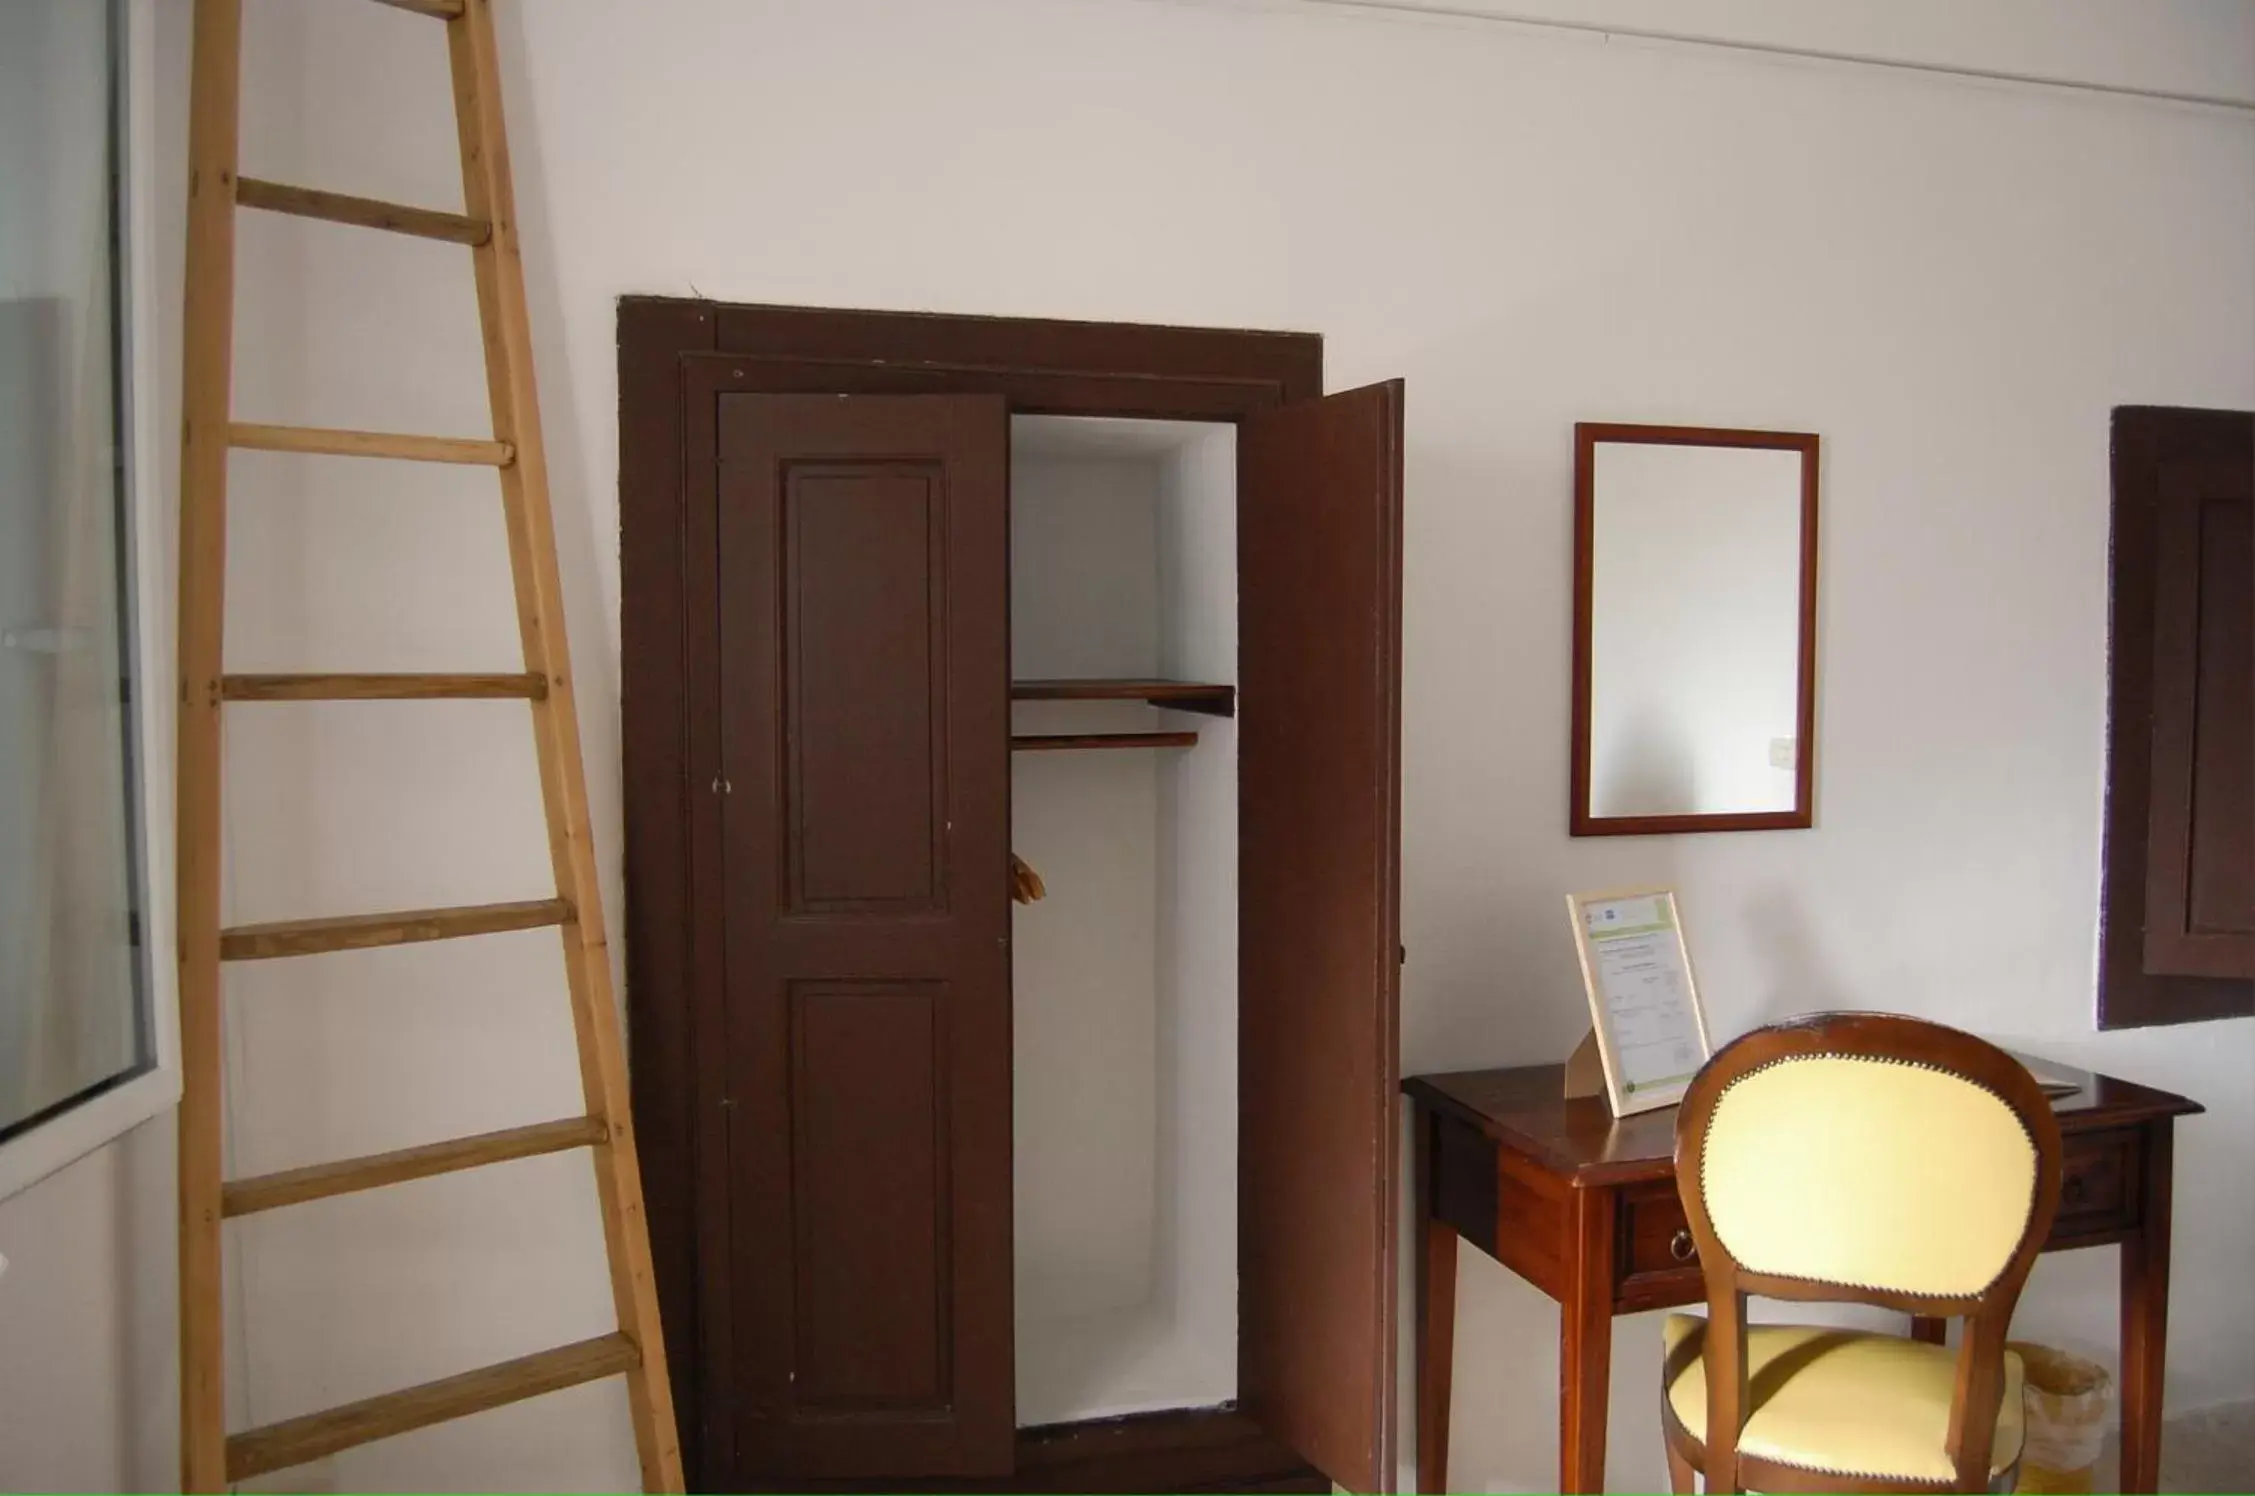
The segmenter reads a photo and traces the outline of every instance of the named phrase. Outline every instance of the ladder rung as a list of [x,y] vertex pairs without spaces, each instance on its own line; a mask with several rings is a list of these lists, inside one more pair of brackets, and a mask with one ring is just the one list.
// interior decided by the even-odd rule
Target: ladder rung
[[508,442],[290,426],[235,423],[230,426],[230,442],[233,447],[273,451],[388,458],[462,464],[506,466],[514,460],[514,449]]
[[234,927],[221,931],[220,954],[223,960],[267,959],[414,943],[564,924],[573,919],[573,907],[567,899],[554,899],[277,922]]
[[227,1440],[227,1479],[239,1481],[311,1461],[349,1448],[631,1370],[641,1363],[639,1348],[624,1333],[614,1333],[237,1434]]
[[607,1139],[606,1126],[591,1116],[549,1122],[225,1182],[222,1189],[222,1215],[229,1218],[461,1170],[594,1144]]
[[548,691],[545,677],[535,674],[430,674],[424,673],[296,674],[226,674],[220,683],[223,701],[403,700],[462,699],[544,699]]
[[436,18],[450,20],[462,15],[463,0],[380,0],[380,2],[401,9]]
[[245,207],[477,246],[491,238],[491,223],[459,214],[390,203],[384,201],[239,176],[236,186],[237,203]]

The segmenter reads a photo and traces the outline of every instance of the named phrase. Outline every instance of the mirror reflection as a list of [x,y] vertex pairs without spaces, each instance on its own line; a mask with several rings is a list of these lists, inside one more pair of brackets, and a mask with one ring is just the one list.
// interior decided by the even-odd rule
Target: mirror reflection
[[1804,652],[1812,647],[1813,581],[1802,574],[1814,520],[1816,437],[1789,433],[1692,431],[1675,428],[1582,427],[1577,445],[1583,606],[1576,630],[1585,719],[1576,724],[1576,832],[1729,829],[1809,824]]

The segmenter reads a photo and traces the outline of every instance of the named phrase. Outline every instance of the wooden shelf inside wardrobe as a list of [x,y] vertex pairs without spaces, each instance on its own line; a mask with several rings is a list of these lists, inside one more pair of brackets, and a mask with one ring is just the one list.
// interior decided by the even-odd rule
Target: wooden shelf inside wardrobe
[[1139,700],[1154,706],[1220,717],[1234,716],[1237,689],[1233,685],[1158,679],[1036,679],[1013,681],[1011,695],[1014,701],[1105,700]]
[[1080,750],[1191,747],[1199,740],[1195,731],[1174,732],[1141,732],[1015,735],[1011,739],[1012,751],[1069,751]]

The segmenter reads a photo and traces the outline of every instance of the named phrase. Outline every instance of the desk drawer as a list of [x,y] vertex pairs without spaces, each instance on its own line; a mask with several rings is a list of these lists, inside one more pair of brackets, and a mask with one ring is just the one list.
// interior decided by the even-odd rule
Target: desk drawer
[[2135,1228],[2139,1224],[2142,1193],[2141,1129],[2126,1127],[2068,1135],[2063,1140],[2061,1197],[2049,1243],[2060,1246],[2090,1238],[2111,1237]]
[[1673,1183],[1634,1186],[1621,1192],[1616,1243],[1616,1309],[1621,1312],[1687,1304],[1704,1299],[1704,1281],[1681,1202]]

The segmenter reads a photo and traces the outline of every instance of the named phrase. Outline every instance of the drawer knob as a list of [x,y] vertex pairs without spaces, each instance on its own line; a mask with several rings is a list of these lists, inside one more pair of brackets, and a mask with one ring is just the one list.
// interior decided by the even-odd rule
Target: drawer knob
[[2080,1204],[2087,1192],[2084,1179],[2076,1175],[2070,1175],[2064,1181],[2062,1187],[2062,1198],[2065,1204]]
[[1692,1237],[1687,1228],[1680,1228],[1671,1235],[1668,1247],[1671,1257],[1678,1262],[1687,1263],[1697,1259],[1697,1249]]

